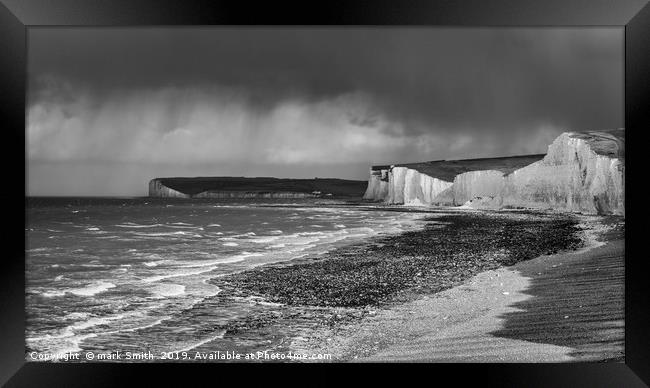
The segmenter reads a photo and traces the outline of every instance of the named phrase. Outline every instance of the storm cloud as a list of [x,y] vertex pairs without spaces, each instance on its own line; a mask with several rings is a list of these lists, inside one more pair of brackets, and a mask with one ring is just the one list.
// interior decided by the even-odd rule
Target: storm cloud
[[253,176],[366,178],[368,165],[443,159],[511,155],[544,152],[549,142],[562,131],[623,127],[623,30],[619,28],[301,28],[33,28],[29,30],[27,139],[28,145],[29,194],[144,195],[147,180],[156,176],[238,175]]

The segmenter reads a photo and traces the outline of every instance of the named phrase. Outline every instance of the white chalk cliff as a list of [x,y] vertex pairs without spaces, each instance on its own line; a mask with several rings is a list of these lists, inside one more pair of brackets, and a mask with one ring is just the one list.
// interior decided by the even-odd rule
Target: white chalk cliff
[[[417,170],[421,164],[373,168],[364,199],[384,202],[389,204],[465,206],[494,209],[512,207],[554,209],[592,214],[613,214],[624,215],[624,129],[607,131],[577,132],[564,132],[549,146],[547,154],[538,160],[523,157],[486,159],[480,160],[426,162],[426,173]],[[452,180],[448,167],[452,162],[457,173]]]
[[190,195],[181,192],[166,186],[158,179],[153,179],[149,181],[149,196],[155,197],[168,198],[190,198]]

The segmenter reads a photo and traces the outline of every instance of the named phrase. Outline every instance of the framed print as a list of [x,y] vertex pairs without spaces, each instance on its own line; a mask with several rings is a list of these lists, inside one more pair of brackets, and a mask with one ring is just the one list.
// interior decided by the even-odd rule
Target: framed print
[[[456,1],[309,3],[58,1],[1,1],[2,115],[5,126],[5,254],[2,288],[2,382],[10,386],[111,385],[135,372],[184,383],[184,371],[210,379],[214,374],[266,378],[299,370],[334,381],[340,368],[378,380],[398,363],[402,372],[480,378],[480,384],[522,386],[643,386],[648,383],[648,293],[641,233],[643,217],[642,182],[643,135],[647,126],[650,8],[645,1],[608,2]],[[24,195],[25,211],[14,205]]]

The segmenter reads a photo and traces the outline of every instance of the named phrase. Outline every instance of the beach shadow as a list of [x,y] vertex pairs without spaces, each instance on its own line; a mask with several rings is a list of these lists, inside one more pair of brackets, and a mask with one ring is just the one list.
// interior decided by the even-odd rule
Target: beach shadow
[[577,361],[624,361],[624,240],[618,237],[606,245],[581,254],[545,257],[517,264],[513,269],[518,270],[522,275],[531,279],[530,287],[522,292],[532,297],[510,305],[519,310],[499,316],[505,321],[502,328],[489,334],[499,337],[574,348],[569,355]]

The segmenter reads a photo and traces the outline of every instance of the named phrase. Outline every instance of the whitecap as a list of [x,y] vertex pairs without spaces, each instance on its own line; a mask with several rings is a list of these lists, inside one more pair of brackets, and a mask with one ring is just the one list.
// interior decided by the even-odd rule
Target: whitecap
[[90,314],[86,312],[73,312],[64,316],[63,319],[66,320],[81,319],[88,318]]
[[172,273],[173,274],[155,276],[147,278],[142,278],[141,280],[146,283],[156,282],[161,280],[170,278],[197,275],[202,273],[209,272],[217,268],[213,266],[203,270],[186,272]]
[[42,252],[47,251],[51,248],[44,247],[40,247],[42,248],[36,248],[28,249],[27,252]]
[[189,232],[179,231],[175,231],[177,232],[171,232],[149,233],[135,232],[130,232],[138,236],[149,237],[163,237],[182,236],[195,237],[195,238],[199,237],[203,237],[199,234]]
[[181,267],[186,268],[197,268],[209,266],[239,262],[244,261],[246,257],[250,257],[252,255],[238,255],[240,256],[235,256],[228,258],[198,262],[192,262],[188,264],[181,265]]
[[56,297],[64,296],[65,295],[65,291],[46,291],[48,292],[44,292],[40,293],[41,296],[49,298]]
[[281,237],[278,236],[271,236],[267,237],[262,237],[252,240],[253,242],[262,244],[265,243],[269,243],[275,241]]
[[138,224],[127,222],[128,223],[114,225],[117,227],[124,228],[150,228],[164,226],[161,224]]
[[161,283],[163,284],[154,285],[150,291],[162,297],[172,297],[181,295],[185,293],[185,285]]
[[301,232],[296,235],[300,236],[310,236],[323,235],[326,233],[319,231],[317,232]]
[[92,296],[106,291],[109,289],[116,287],[116,285],[112,283],[108,282],[104,282],[100,281],[89,285],[85,287],[67,290],[66,291],[78,296]]
[[227,246],[232,247],[240,245],[234,242],[227,242],[222,244],[223,246]]

